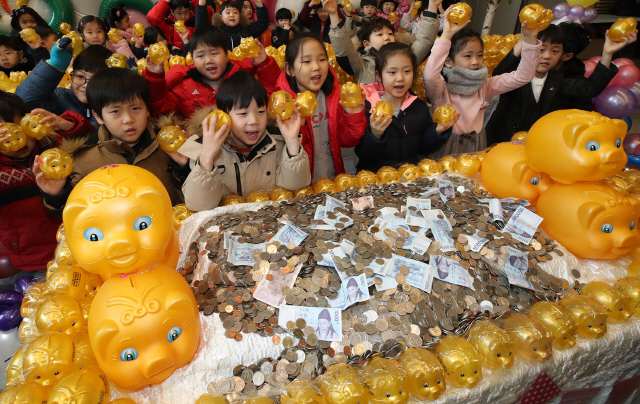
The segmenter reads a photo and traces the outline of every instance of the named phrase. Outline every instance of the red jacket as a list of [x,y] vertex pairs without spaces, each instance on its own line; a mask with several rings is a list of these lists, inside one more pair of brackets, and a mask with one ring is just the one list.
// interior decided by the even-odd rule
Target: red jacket
[[[165,34],[170,45],[183,49],[182,44],[182,40],[174,27],[175,19],[171,14],[171,11],[168,3],[164,0],[159,0],[147,14],[147,19],[149,23],[161,29]],[[194,12],[192,9],[188,21],[185,21],[186,27],[189,32],[189,38],[195,31],[195,27],[193,27],[195,16]],[[207,7],[208,17],[208,21],[211,21],[213,14],[213,10],[209,7]],[[198,4],[198,0],[191,0],[193,10]]]
[[[174,65],[165,73],[156,74],[145,69],[143,76],[149,84],[151,95],[152,115],[157,116],[176,111],[180,113],[186,120],[197,110],[210,105],[215,105],[215,100],[217,89],[215,90],[205,82],[197,69],[193,66]],[[250,59],[246,59],[241,62],[229,61],[224,75],[225,79],[240,70],[245,70],[253,75],[257,75],[258,79],[265,87],[269,96],[274,90],[276,81],[280,73],[280,69],[273,58],[269,56],[264,62],[255,67],[251,64]]]
[[[326,104],[328,117],[330,146],[334,163],[335,173],[337,175],[345,172],[342,158],[340,148],[345,148],[354,147],[359,144],[367,126],[367,122],[364,111],[352,114],[347,114],[339,104],[340,96],[340,87],[337,77],[331,67],[329,67],[329,72],[333,77],[333,85],[331,94],[325,94]],[[312,131],[311,118],[307,116],[305,125],[301,127],[302,139],[302,144],[310,159],[311,173],[313,177],[314,165],[314,139]],[[282,71],[276,83],[276,90],[285,90],[295,98],[298,95],[290,88],[285,71]]]

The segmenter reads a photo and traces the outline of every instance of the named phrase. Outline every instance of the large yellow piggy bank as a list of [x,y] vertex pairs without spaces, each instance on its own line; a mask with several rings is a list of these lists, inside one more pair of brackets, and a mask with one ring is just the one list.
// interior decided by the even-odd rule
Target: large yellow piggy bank
[[292,96],[287,92],[283,90],[280,90],[273,93],[270,98],[268,108],[271,115],[275,116],[279,116],[283,121],[289,119],[293,113],[295,107]]
[[558,349],[564,349],[572,347],[575,343],[575,336],[578,326],[568,310],[559,304],[548,301],[541,301],[534,304],[529,312],[531,316],[541,321],[545,326],[554,336],[553,348]]
[[552,345],[554,338],[552,334],[546,328],[543,323],[536,319],[520,313],[516,313],[507,318],[504,325],[504,329],[514,342],[516,355],[521,357],[539,362],[543,362],[550,359],[553,350]]
[[618,42],[622,42],[627,34],[637,32],[637,23],[635,19],[631,17],[626,18],[620,18],[610,27],[608,35],[613,41]]
[[548,114],[538,120],[529,130],[526,140],[525,147],[530,167],[537,172],[544,172],[550,175],[553,180],[565,184],[569,184],[579,181],[598,181],[616,173],[622,169],[627,163],[626,155],[621,147],[627,130],[626,123],[620,120],[607,118],[596,112],[590,112],[579,110],[560,110]]
[[365,366],[363,370],[363,379],[370,392],[369,403],[374,404],[406,404],[409,399],[409,394],[407,388],[407,381],[405,372],[398,366],[397,361],[395,363],[388,359],[381,356],[374,356]]
[[59,381],[71,372],[73,364],[74,352],[73,342],[69,336],[63,333],[53,333],[38,337],[25,348],[23,362],[23,377],[25,377],[25,381],[38,383],[48,389],[50,389]]
[[66,151],[56,148],[55,148],[44,151],[40,156],[40,167],[46,179],[62,179],[67,177],[70,175],[73,168],[73,162],[71,156]]
[[578,326],[577,335],[582,338],[595,339],[602,337],[606,333],[607,329],[606,323],[608,315],[603,306],[594,300],[585,296],[577,295],[567,295],[559,301],[559,304],[566,308],[570,313]]
[[16,124],[10,123],[3,123],[2,128],[9,130],[7,133],[2,135],[2,137],[7,137],[7,139],[0,144],[0,151],[9,152],[17,151],[21,149],[26,146],[27,140],[26,136],[20,126]]
[[369,402],[369,392],[367,388],[364,384],[358,372],[355,368],[347,364],[339,363],[333,365],[321,376],[316,379],[316,383],[325,399],[327,404],[364,404]]
[[47,404],[47,400],[49,396],[47,389],[38,383],[30,382],[23,382],[18,385],[8,388],[1,393],[0,394],[0,404]]
[[139,167],[128,165],[113,165],[103,167],[89,174],[78,183],[71,193],[63,213],[67,242],[72,253],[80,266],[89,272],[100,274],[127,273],[152,267],[160,261],[165,253],[172,235],[172,205],[164,186],[156,176]]
[[476,322],[469,331],[468,340],[476,349],[482,359],[484,365],[492,369],[500,370],[512,367],[514,362],[514,343],[505,331],[494,323],[489,320]]
[[548,175],[532,170],[529,166],[524,144],[515,143],[500,143],[490,150],[482,162],[480,171],[484,187],[499,198],[513,197],[528,200],[532,205],[536,204],[539,197],[553,182]]
[[108,380],[102,371],[96,367],[92,367],[73,372],[55,384],[52,392],[49,398],[48,404],[98,404],[102,403],[104,399],[110,397],[110,389]]
[[325,400],[323,396],[319,394],[315,387],[310,381],[301,380],[297,380],[285,387],[280,397],[280,404],[325,404]]
[[36,114],[26,113],[20,122],[20,125],[25,134],[30,137],[34,138],[38,140],[52,133],[52,130],[45,124],[40,123],[40,119],[41,120],[45,118],[45,114]]
[[637,227],[637,221],[640,216],[640,201],[621,195],[609,186],[592,183],[577,183],[572,185],[553,184],[538,200],[536,213],[544,219],[541,224],[542,228],[571,252],[579,258],[602,259],[614,259],[631,252],[640,246],[640,231]]
[[193,357],[198,346],[200,331],[199,313],[194,296],[184,278],[172,268],[163,265],[159,265],[151,271],[128,275],[112,276],[106,280],[94,298],[89,315],[89,338],[98,363],[109,379],[121,387],[134,390],[164,381],[177,369],[187,364]]
[[408,348],[398,359],[399,364],[406,374],[408,392],[417,399],[422,401],[427,400],[434,400],[441,396],[446,389],[445,374],[443,367],[434,354],[427,350],[422,348]]
[[41,305],[36,313],[36,324],[41,334],[52,333],[60,333],[73,334],[71,333],[86,331],[86,324],[82,311],[78,302],[70,296],[62,294],[55,294],[50,297]]
[[597,301],[607,309],[609,314],[608,321],[612,323],[619,323],[628,321],[633,314],[632,303],[631,298],[625,296],[616,288],[602,282],[591,282],[582,288],[581,294]]
[[525,21],[527,24],[527,28],[534,29],[539,28],[539,31],[546,29],[551,23],[554,19],[552,10],[546,9],[542,6],[538,4],[527,4],[521,11],[519,15],[520,22],[524,23]]
[[482,377],[482,369],[480,356],[474,347],[466,340],[451,334],[441,340],[436,347],[436,355],[444,367],[447,377],[447,382],[453,386],[463,388],[473,388],[478,384]]

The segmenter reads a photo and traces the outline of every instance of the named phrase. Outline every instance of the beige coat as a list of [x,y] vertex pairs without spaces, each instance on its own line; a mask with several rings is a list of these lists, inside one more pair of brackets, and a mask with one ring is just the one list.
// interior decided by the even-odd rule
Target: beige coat
[[268,191],[276,186],[280,186],[292,190],[300,189],[310,184],[311,179],[309,157],[301,146],[299,155],[289,158],[285,143],[280,135],[270,135],[267,131],[251,150],[247,158],[232,147],[227,143],[223,144],[221,156],[215,161],[213,171],[207,172],[200,167],[199,160],[200,151],[202,147],[201,140],[198,136],[191,136],[180,149],[180,153],[190,158],[192,169],[183,186],[183,192],[185,196],[185,203],[190,210],[201,211],[216,208],[222,197],[231,194],[237,194],[246,198],[249,193],[256,190]]

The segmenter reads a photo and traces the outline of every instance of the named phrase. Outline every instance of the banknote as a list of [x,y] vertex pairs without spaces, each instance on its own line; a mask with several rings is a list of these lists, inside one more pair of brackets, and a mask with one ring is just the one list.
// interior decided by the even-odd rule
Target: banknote
[[406,206],[405,215],[405,223],[412,226],[418,226],[424,228],[428,228],[428,224],[426,220],[421,213],[422,210],[431,210],[431,199],[420,199],[416,198],[408,197]]
[[428,187],[430,188],[426,188],[426,190],[420,194],[420,195],[424,197],[433,195],[439,192],[439,189],[436,187]]
[[415,253],[422,255],[426,253],[432,242],[432,240],[422,234],[418,234],[412,239],[410,243],[406,243],[403,249],[407,249]]
[[296,322],[299,319],[305,319],[307,326],[313,327],[316,331],[316,335],[320,341],[342,341],[342,310],[337,308],[326,308],[299,306],[295,306],[281,305],[279,312],[278,323],[282,328],[287,329],[286,323],[290,321]]
[[430,265],[422,262],[397,255],[393,255],[393,256],[387,267],[384,275],[394,277],[402,272],[401,268],[404,267],[408,268],[409,274],[404,275],[407,283],[412,286],[422,290],[427,293],[430,293],[433,279],[434,271]]
[[521,252],[511,247],[507,246],[508,253],[506,255],[505,263],[503,270],[510,284],[530,289],[533,289],[532,285],[527,279],[525,275],[528,270],[528,261],[526,256]]
[[[314,220],[320,220],[324,221],[326,217],[326,206],[322,205],[318,205],[314,214]],[[335,230],[335,227],[328,224],[313,224],[308,228],[319,230]]]
[[448,220],[436,219],[428,219],[428,224],[431,229],[433,236],[437,241],[441,243],[441,250],[445,252],[451,251],[455,251],[456,249],[453,238],[451,236],[449,227],[451,226]]
[[356,211],[360,211],[369,208],[374,208],[375,206],[373,196],[369,195],[361,197],[353,198],[351,200],[353,206],[353,210]]
[[[302,267],[302,263],[300,263],[295,267],[294,271],[284,275],[280,270],[269,270],[268,274],[258,283],[253,296],[257,299],[274,307],[280,307],[285,301],[285,297],[281,290],[285,286],[289,288],[292,288]],[[266,279],[270,274],[273,278],[270,280]]]
[[425,210],[421,211],[422,214],[425,219],[432,220],[443,220],[445,225],[449,231],[453,230],[451,224],[444,214],[442,210],[438,209],[434,209],[436,210]]
[[522,206],[519,206],[515,211],[505,226],[502,232],[508,232],[516,239],[527,245],[529,245],[543,218],[530,211]]
[[240,243],[236,240],[230,238],[228,252],[227,261],[232,264],[238,266],[253,266],[256,262],[253,256],[254,250],[266,251],[266,243],[254,244],[244,243]]
[[398,285],[398,283],[395,279],[394,277],[388,276],[377,276],[374,278],[374,283],[376,278],[380,281],[376,282],[375,285],[376,291],[383,291],[391,289],[396,289]]
[[492,216],[493,216],[493,220],[502,222],[503,224],[505,221],[505,216],[501,201],[498,199],[489,199],[489,211]]
[[356,303],[366,301],[370,299],[366,277],[367,276],[363,273],[357,276],[349,277],[342,279],[342,284],[338,293],[338,297],[335,299],[328,300],[331,307],[336,308],[344,309]]
[[327,195],[325,205],[327,213],[328,212],[332,212],[337,208],[342,208],[346,209],[347,208],[347,204],[330,196]]
[[228,250],[229,248],[229,243],[232,239],[237,241],[241,236],[240,235],[234,236],[226,232],[224,232],[223,235],[223,248]]
[[278,241],[282,245],[288,246],[290,248],[292,243],[296,247],[309,235],[298,227],[289,221],[287,219],[284,226],[279,229],[279,230],[270,241],[273,242]]
[[[322,220],[330,226],[332,226],[332,230],[335,230],[337,228],[344,229],[353,225],[353,219],[350,217],[340,212],[332,212],[337,217],[333,218],[328,217],[329,215]],[[337,224],[341,224],[341,226],[337,226]]]
[[429,264],[435,269],[434,276],[439,280],[473,289],[472,283],[472,279],[467,270],[465,269],[457,262],[440,255],[431,255]]
[[472,234],[474,235],[467,235],[468,243],[470,247],[470,250],[474,252],[479,252],[482,248],[489,240],[483,237],[478,236],[477,234]]
[[438,184],[439,194],[441,199],[444,203],[448,202],[449,198],[455,198],[455,191],[451,181],[440,179],[438,180]]

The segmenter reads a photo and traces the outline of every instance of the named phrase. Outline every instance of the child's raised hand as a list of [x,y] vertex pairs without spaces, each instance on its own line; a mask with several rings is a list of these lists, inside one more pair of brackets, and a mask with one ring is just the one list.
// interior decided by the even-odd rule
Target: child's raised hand
[[267,55],[263,44],[259,42],[258,42],[260,49],[259,53],[257,57],[251,57],[251,61],[254,66],[257,66],[264,62],[267,58]]
[[134,32],[135,47],[139,48],[143,48],[144,46],[144,36],[137,36]]
[[460,113],[456,113],[452,118],[449,124],[445,125],[437,125],[436,128],[436,132],[438,133],[442,133],[449,129],[458,121],[460,117]]
[[323,7],[330,15],[338,13],[337,12],[338,7],[337,0],[323,0],[322,5],[323,3]]
[[66,120],[57,115],[50,112],[46,110],[38,108],[31,111],[32,114],[42,114],[46,117],[38,122],[42,124],[46,124],[55,131],[68,131],[72,130],[74,126],[72,122]]
[[217,120],[217,116],[206,116],[203,121],[202,125],[203,131],[203,139],[199,162],[202,169],[210,173],[213,169],[215,160],[221,155],[222,146],[229,136],[230,130],[229,126],[226,122],[216,133],[215,129]]
[[361,102],[357,106],[353,107],[347,107],[343,104],[342,100],[339,100],[339,105],[344,109],[347,114],[359,113],[363,111],[364,111],[365,106],[365,102],[366,96],[362,90],[361,88],[362,99]]
[[282,122],[280,115],[276,115],[277,123],[283,138],[287,146],[287,149],[290,156],[294,156],[298,154],[300,145],[298,136],[300,132],[301,120],[300,109],[298,106],[294,111],[290,118]]
[[162,65],[154,64],[151,60],[151,58],[147,55],[146,59],[147,65],[147,69],[148,71],[153,73],[160,74],[164,73],[164,65]]
[[189,42],[189,37],[190,33],[188,29],[183,30],[185,31],[179,32],[178,33],[178,34],[184,44],[188,44]]
[[444,14],[444,23],[443,32],[440,38],[451,40],[454,35],[468,25],[472,20],[467,20],[464,24],[460,25],[455,24],[449,21],[448,17],[452,10],[454,5],[450,5],[447,9]]
[[60,179],[47,179],[42,172],[40,167],[41,161],[39,154],[35,158],[33,169],[33,173],[35,176],[36,183],[41,190],[47,194],[53,196],[60,195],[66,183],[66,178]]
[[384,115],[380,115],[374,120],[370,120],[370,124],[373,135],[379,139],[391,123],[393,117],[391,116],[384,117]]
[[605,36],[605,43],[603,49],[603,57],[605,53],[606,53],[612,56],[614,54],[622,49],[626,46],[634,42],[636,42],[637,38],[637,33],[629,33],[626,37],[622,37],[622,42],[616,42],[612,40],[608,35],[609,31],[607,29]]

